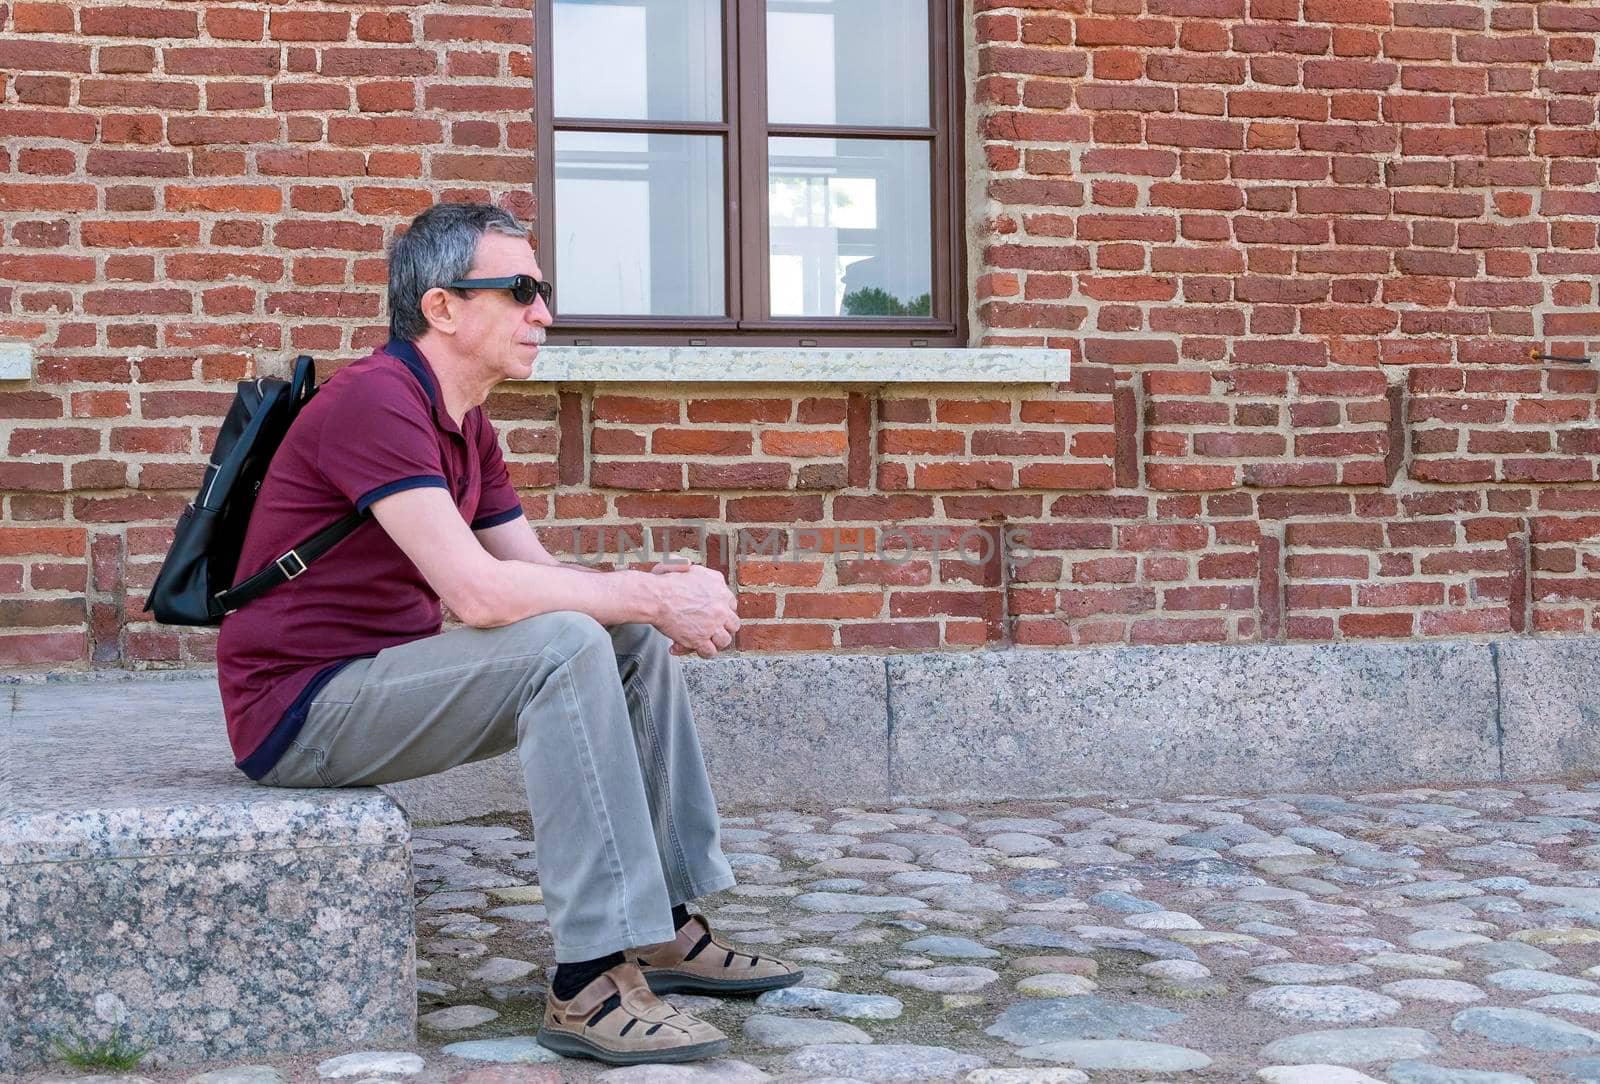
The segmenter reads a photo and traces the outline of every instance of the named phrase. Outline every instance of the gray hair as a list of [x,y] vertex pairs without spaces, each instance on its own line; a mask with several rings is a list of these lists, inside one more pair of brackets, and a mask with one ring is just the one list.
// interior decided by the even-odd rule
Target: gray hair
[[422,297],[430,290],[469,275],[479,242],[486,231],[516,238],[528,238],[528,232],[510,213],[485,203],[439,203],[417,216],[404,234],[398,235],[390,246],[388,268],[388,299],[391,337],[409,341],[419,339],[430,327],[421,310]]

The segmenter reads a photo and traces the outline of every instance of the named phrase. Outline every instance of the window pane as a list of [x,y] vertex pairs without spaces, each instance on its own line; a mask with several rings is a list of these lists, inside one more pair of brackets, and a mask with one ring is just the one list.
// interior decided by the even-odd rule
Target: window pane
[[931,316],[930,145],[914,141],[775,138],[769,141],[769,202],[771,305],[773,316]]
[[553,107],[555,116],[686,121],[720,121],[722,117],[721,1],[717,0],[555,0],[553,7]]
[[556,258],[560,292],[557,303],[563,315],[726,315],[722,137],[681,135],[556,132],[554,145]]
[[770,123],[925,126],[929,123],[928,0],[767,0],[768,101]]

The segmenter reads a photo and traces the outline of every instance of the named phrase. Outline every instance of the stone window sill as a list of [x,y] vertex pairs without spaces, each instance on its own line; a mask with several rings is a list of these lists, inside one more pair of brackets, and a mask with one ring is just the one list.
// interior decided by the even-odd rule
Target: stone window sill
[[1010,348],[887,348],[608,346],[551,346],[541,349],[530,382],[709,383],[997,383],[1062,383],[1069,378],[1070,351],[1062,349]]

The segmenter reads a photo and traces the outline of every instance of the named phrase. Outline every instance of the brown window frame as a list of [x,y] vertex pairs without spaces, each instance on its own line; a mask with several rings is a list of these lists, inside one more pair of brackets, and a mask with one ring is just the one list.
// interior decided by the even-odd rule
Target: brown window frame
[[[764,0],[723,0],[723,119],[719,122],[623,121],[553,116],[553,0],[535,0],[536,240],[542,270],[556,285],[555,318],[546,342],[563,345],[967,346],[966,256],[961,208],[965,168],[962,4],[928,0],[930,128],[907,128],[842,125],[771,125],[767,124]],[[608,316],[578,315],[568,320],[560,314],[560,273],[555,260],[554,133],[565,130],[635,133],[719,135],[725,140],[724,179],[726,317]],[[929,318],[775,317],[769,316],[767,143],[768,136],[843,138],[915,139],[931,146],[932,314]]]

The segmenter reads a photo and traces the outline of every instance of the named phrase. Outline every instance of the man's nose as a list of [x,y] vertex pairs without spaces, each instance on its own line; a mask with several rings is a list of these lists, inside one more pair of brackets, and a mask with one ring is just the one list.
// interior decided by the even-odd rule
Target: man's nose
[[533,304],[527,307],[527,311],[530,322],[543,327],[550,327],[553,322],[553,316],[542,296],[536,296]]

